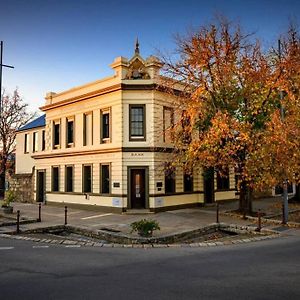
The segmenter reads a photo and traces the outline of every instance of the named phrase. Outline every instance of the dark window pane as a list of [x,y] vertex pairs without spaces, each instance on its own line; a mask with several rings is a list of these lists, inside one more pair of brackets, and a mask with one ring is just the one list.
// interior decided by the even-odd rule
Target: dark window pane
[[52,191],[59,191],[59,168],[57,167],[53,167],[52,170]]
[[101,193],[106,194],[110,193],[110,174],[109,165],[101,165]]
[[66,168],[66,191],[69,192],[73,192],[73,167],[71,166],[67,167]]
[[176,179],[175,169],[171,167],[167,166],[166,165],[165,174],[165,193],[175,193],[176,189],[176,183],[175,179]]
[[102,115],[102,138],[109,138],[109,113],[106,113]]
[[91,166],[84,166],[83,169],[83,175],[84,185],[83,192],[88,193],[90,193],[92,190],[92,181]]
[[193,190],[193,176],[190,174],[184,174],[184,192],[192,192]]
[[24,153],[28,153],[29,149],[28,148],[28,134],[25,134],[25,139],[24,143],[25,141],[24,148]]
[[59,145],[60,143],[60,124],[55,124],[54,127],[54,145]]
[[45,130],[43,130],[42,133],[42,151],[46,150],[45,149]]
[[74,141],[74,124],[73,120],[68,120],[67,125],[67,142],[68,144],[72,144]]
[[229,189],[229,170],[226,170],[225,175],[224,173],[222,177],[218,172],[217,175],[217,189],[220,190],[224,190]]
[[130,112],[130,119],[131,123],[130,124],[130,135],[132,136],[139,137],[143,137],[144,135],[144,125],[145,127],[144,120],[144,107],[131,107]]

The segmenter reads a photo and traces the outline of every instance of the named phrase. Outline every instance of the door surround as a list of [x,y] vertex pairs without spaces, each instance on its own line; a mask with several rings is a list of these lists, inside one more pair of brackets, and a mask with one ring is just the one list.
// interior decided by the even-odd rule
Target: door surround
[[128,166],[127,169],[127,190],[128,200],[127,207],[128,209],[132,209],[132,205],[131,186],[132,182],[131,181],[131,171],[134,170],[144,170],[145,172],[145,208],[148,209],[149,209],[149,166]]

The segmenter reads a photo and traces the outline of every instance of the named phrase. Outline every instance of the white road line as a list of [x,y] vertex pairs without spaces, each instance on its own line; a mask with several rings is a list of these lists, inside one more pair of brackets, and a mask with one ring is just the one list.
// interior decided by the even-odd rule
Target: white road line
[[79,248],[82,246],[80,245],[67,245],[64,247],[69,248]]
[[9,250],[14,249],[14,247],[0,247],[0,250]]
[[112,213],[109,213],[105,214],[97,215],[86,217],[80,218],[83,220],[91,219],[96,218],[107,216],[114,215]]
[[31,248],[48,248],[50,247],[45,245],[43,246],[34,246]]

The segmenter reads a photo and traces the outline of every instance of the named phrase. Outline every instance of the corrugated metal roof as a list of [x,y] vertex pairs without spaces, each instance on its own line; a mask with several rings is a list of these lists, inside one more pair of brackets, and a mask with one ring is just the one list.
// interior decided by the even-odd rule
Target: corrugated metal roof
[[28,123],[19,129],[18,131],[22,131],[35,128],[40,127],[46,126],[45,125],[45,114],[32,121]]

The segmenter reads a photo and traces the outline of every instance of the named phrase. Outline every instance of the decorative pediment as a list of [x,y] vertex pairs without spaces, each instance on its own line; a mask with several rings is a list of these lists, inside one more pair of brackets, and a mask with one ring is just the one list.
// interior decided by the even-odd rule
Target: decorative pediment
[[134,58],[130,63],[126,77],[126,79],[149,79],[150,77],[149,73],[147,71],[143,61],[138,57],[134,57]]

